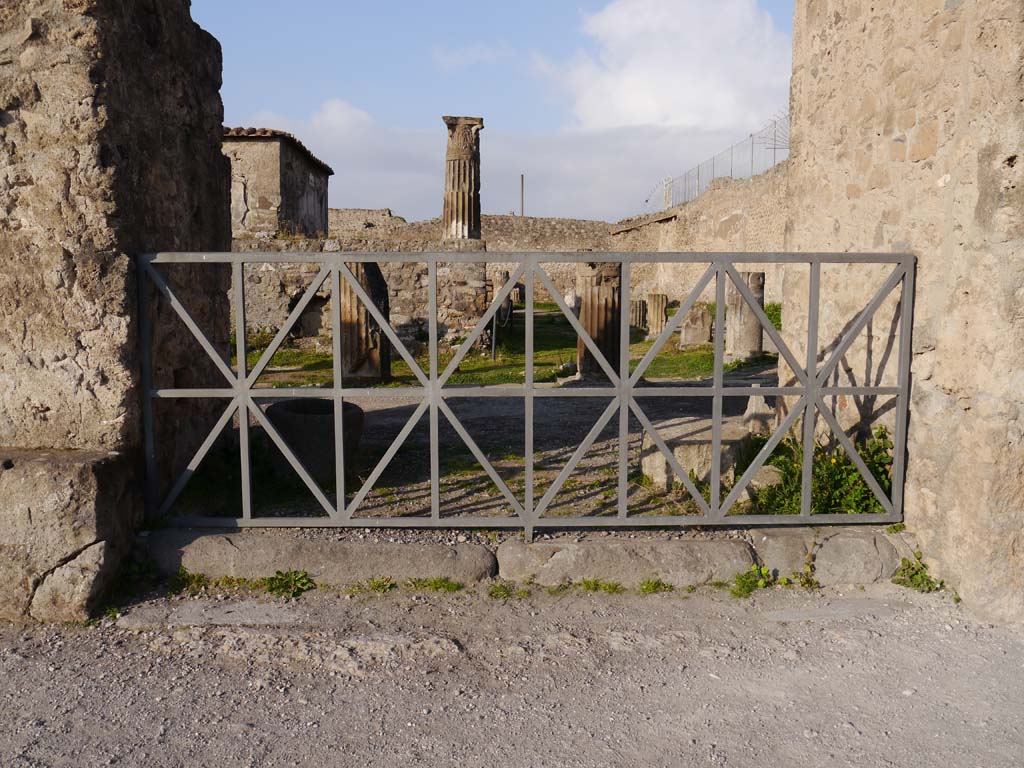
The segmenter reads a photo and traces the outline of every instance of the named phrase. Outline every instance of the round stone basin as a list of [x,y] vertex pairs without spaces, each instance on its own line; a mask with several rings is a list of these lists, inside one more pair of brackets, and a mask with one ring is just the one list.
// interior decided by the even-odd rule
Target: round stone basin
[[[335,448],[334,403],[331,399],[309,398],[296,398],[274,402],[266,409],[266,416],[296,457],[307,470],[316,482],[322,486],[332,489],[335,481]],[[353,403],[343,402],[344,456],[347,474],[351,476],[363,430],[364,411]],[[289,473],[294,471],[282,456],[279,464],[286,468]]]

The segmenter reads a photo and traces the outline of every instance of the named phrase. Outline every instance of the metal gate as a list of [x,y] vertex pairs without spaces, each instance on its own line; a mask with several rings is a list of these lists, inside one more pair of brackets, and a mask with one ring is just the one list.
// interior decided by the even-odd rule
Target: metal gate
[[[912,255],[885,254],[671,253],[157,253],[138,256],[148,515],[165,517],[223,429],[238,415],[241,507],[236,518],[193,516],[167,518],[174,524],[198,526],[273,526],[523,528],[529,536],[537,528],[732,526],[754,524],[789,525],[862,522],[891,523],[902,519],[915,261]],[[344,282],[355,292],[415,376],[419,386],[391,388],[345,388],[341,373],[340,302],[332,302],[333,382],[331,387],[258,389],[255,382],[321,286],[328,283],[337,297]],[[628,300],[620,302],[619,359],[606,359],[561,295],[543,265],[578,262],[621,264],[621,296],[629,297],[633,266],[653,263],[707,265],[640,364],[631,367]],[[710,399],[712,457],[721,453],[724,398],[757,396],[786,398],[788,413],[723,499],[720,462],[712,461],[708,487],[700,491],[644,411],[651,398],[701,397]],[[429,329],[426,369],[422,368],[354,275],[349,263],[395,261],[427,265]],[[518,265],[444,370],[439,368],[438,265],[458,262],[510,262]],[[247,371],[244,264],[285,263],[318,264],[319,272],[257,363]],[[452,374],[481,336],[518,281],[525,284],[525,384],[449,387]],[[420,400],[412,417],[356,493],[347,493],[342,408],[347,397],[413,397]],[[511,490],[449,407],[449,398],[521,398],[525,409],[524,488],[520,497]],[[429,414],[431,512],[421,517],[360,518],[355,513],[422,415]],[[570,388],[537,386],[534,379],[535,282],[546,290],[605,373],[607,382]],[[315,482],[259,406],[265,400],[313,396],[334,401],[336,487],[331,495]],[[545,493],[537,495],[534,483],[534,406],[539,398],[608,397],[611,402]],[[160,265],[232,265],[236,369],[219,354],[160,271]],[[506,516],[442,517],[439,501],[439,422],[447,419],[514,512]],[[730,280],[755,313],[793,379],[784,386],[757,387],[727,382],[725,359],[726,285]],[[223,414],[175,483],[159,498],[154,404],[158,399],[207,398],[224,402]],[[714,288],[713,372],[708,383],[682,386],[641,386],[643,373],[701,296]],[[216,388],[154,389],[152,374],[153,300],[167,302],[209,356],[225,381]],[[545,517],[551,501],[602,430],[618,417],[618,459],[614,487],[617,498],[616,515],[596,517]],[[695,515],[631,515],[628,506],[630,414],[640,423],[699,509]],[[254,517],[249,420],[265,431],[322,507],[324,516]],[[880,505],[879,515],[811,514],[817,415],[822,417]],[[738,274],[744,264],[773,264],[807,269],[806,355],[798,359]],[[894,400],[890,499],[824,401],[828,397],[890,398]],[[783,515],[735,514],[734,506],[752,478],[801,419],[796,433],[803,444],[800,513]],[[848,350],[879,310],[898,286],[902,288],[889,338],[896,349],[897,373],[894,385],[867,381],[853,387],[829,384]],[[822,270],[838,264],[884,266],[888,275],[867,302],[823,350],[818,347]]]

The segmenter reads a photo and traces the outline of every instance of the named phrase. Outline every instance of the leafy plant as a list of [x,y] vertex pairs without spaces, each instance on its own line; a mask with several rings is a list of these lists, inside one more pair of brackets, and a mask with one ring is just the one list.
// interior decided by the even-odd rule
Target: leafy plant
[[772,302],[765,304],[764,309],[765,313],[775,329],[781,331],[782,329],[782,303]]
[[805,565],[801,571],[793,574],[793,581],[799,586],[805,589],[810,590],[820,589],[821,585],[815,577],[814,554],[808,553],[806,557]]
[[886,528],[886,532],[890,534],[897,534],[905,531],[906,527],[904,523],[900,522],[889,526]]
[[[852,460],[837,442],[820,442],[815,444],[812,468],[812,485],[811,514],[881,514],[884,510]],[[782,440],[766,463],[779,469],[779,482],[762,488],[752,493],[755,512],[762,514],[799,514],[801,510],[803,451],[802,440],[791,435]],[[860,456],[885,495],[890,495],[892,488],[891,468],[893,444],[885,427],[879,427],[873,434],[855,444]],[[750,465],[746,462],[738,463],[736,469],[738,476]],[[768,439],[763,435],[757,442],[757,451]],[[751,461],[756,454],[755,449],[750,456]]]
[[775,582],[771,569],[765,566],[759,566],[755,564],[747,571],[736,574],[730,592],[733,596],[738,598],[747,597],[757,590],[773,586]]
[[511,582],[501,581],[496,581],[489,586],[488,594],[491,598],[500,600],[521,599],[529,597],[531,593],[529,589],[524,587],[519,587],[515,584]]
[[944,580],[936,580],[928,572],[928,566],[922,560],[922,552],[914,552],[914,559],[903,558],[892,580],[892,583],[924,593],[929,593],[944,590]]
[[640,583],[638,590],[641,594],[646,595],[671,592],[675,589],[674,585],[656,577],[646,579]]
[[452,593],[459,591],[463,589],[463,584],[451,580],[446,577],[435,577],[433,578],[414,578],[407,580],[405,585],[407,588],[419,591],[428,591]]
[[262,586],[271,594],[280,597],[295,598],[308,591],[315,589],[316,585],[307,572],[290,570],[286,572],[277,571],[274,576],[268,577],[262,580]]
[[563,594],[571,590],[574,585],[570,582],[566,581],[558,584],[547,587],[545,590],[549,595],[556,596]]

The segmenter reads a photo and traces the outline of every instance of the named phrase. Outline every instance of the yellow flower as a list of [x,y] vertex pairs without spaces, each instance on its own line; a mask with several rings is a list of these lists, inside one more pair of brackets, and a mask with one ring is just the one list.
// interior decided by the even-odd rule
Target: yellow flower
[[831,458],[831,462],[834,466],[837,462],[837,461],[835,457],[833,457]]

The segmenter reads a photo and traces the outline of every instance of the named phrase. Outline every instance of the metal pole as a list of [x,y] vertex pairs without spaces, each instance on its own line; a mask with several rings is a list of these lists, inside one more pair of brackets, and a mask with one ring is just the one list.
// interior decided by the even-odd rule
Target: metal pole
[[520,180],[520,218],[525,216],[524,210],[525,188],[525,174],[521,173]]
[[773,123],[773,168],[777,161],[777,119]]
[[750,165],[750,178],[753,178],[754,174],[754,136],[752,133],[750,136],[750,156],[751,160]]

